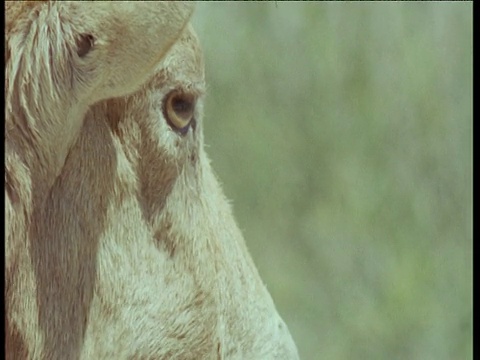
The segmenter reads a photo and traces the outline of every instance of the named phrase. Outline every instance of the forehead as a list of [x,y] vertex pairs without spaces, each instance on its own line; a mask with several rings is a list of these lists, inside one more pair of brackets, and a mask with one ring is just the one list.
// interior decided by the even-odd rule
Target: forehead
[[188,24],[183,33],[178,40],[174,43],[164,59],[159,64],[156,70],[157,74],[147,86],[164,85],[169,83],[173,86],[177,86],[197,92],[201,95],[205,90],[205,76],[203,55],[198,38],[192,26]]

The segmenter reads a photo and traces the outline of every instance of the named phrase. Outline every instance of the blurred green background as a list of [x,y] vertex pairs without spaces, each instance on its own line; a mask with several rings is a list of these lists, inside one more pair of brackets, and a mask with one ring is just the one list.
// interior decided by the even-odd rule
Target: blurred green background
[[234,206],[235,214],[261,275],[295,339],[302,359],[472,359],[472,57],[472,3],[310,3],[266,2],[236,3],[199,3],[193,21],[205,51],[208,91],[205,110],[205,139],[214,168]]

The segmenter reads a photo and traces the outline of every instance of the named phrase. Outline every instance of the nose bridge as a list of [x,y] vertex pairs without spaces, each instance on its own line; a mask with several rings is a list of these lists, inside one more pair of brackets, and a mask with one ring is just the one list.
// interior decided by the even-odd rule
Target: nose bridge
[[278,331],[277,335],[279,340],[279,345],[277,349],[277,354],[272,358],[276,359],[295,360],[299,359],[298,351],[295,343],[286,325],[282,319],[279,319],[279,323],[277,327]]
[[205,214],[211,227],[211,248],[215,249],[216,274],[218,291],[217,295],[219,310],[219,338],[222,345],[222,353],[226,359],[298,359],[296,347],[286,325],[280,316],[270,295],[262,281],[248,250],[241,232],[238,227],[228,202],[225,198],[217,181],[208,163],[204,163],[203,170],[204,174],[203,178],[206,201]]
[[232,345],[227,352],[236,356],[226,356],[227,359],[280,359],[291,360],[298,359],[297,349],[288,328],[278,312],[272,299],[261,279],[245,246],[238,246],[237,258],[231,258],[224,262],[225,268],[221,270],[227,275],[224,283],[219,286],[221,293],[226,288],[226,292],[220,295],[222,312],[224,316],[221,326],[225,332],[223,336],[227,343]]

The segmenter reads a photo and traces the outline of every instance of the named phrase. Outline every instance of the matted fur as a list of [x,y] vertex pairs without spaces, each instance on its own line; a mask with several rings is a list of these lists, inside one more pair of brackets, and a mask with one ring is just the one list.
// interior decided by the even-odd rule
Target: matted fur
[[[202,109],[205,84],[201,51],[192,28],[186,25],[192,11],[191,5],[182,3],[91,3],[87,6],[73,2],[25,2],[6,4],[6,172],[5,185],[6,207],[6,355],[11,359],[298,359],[295,346],[253,264],[227,202],[213,173],[203,148]],[[162,111],[165,98],[173,89],[196,98],[195,123],[184,136],[172,130]],[[92,53],[80,60],[76,54],[76,41],[82,33],[93,34],[96,40]]]

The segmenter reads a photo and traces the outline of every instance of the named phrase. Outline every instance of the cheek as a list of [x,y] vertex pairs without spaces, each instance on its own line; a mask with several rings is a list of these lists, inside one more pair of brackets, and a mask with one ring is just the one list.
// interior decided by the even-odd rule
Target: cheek
[[140,160],[138,170],[139,182],[139,186],[142,199],[142,209],[145,219],[152,225],[155,218],[163,209],[167,198],[170,194],[179,176],[179,169],[172,160],[165,157],[158,157],[152,153],[148,154]]

